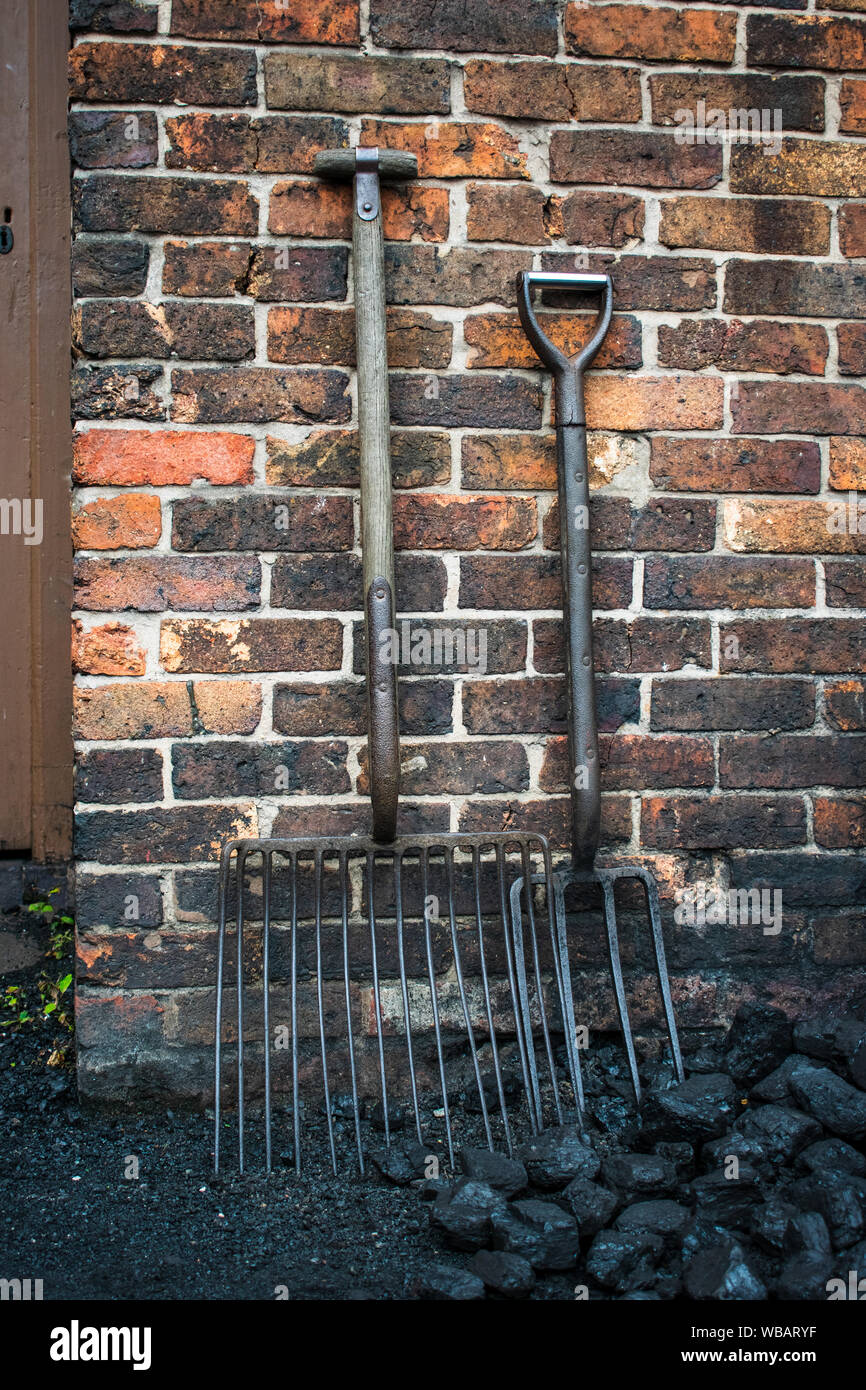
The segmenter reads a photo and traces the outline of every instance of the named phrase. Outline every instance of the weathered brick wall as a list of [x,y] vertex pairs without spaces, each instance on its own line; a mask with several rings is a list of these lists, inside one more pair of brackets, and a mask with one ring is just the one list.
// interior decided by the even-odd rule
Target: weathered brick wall
[[[604,748],[604,847],[652,862],[669,899],[688,880],[782,889],[785,927],[777,938],[754,926],[673,930],[672,955],[683,1022],[697,1027],[727,1018],[736,999],[757,991],[790,1007],[847,992],[864,961],[863,870],[866,685],[863,680],[866,522],[830,529],[831,504],[866,484],[866,277],[866,20],[794,0],[769,8],[517,0],[73,0],[71,141],[75,163],[75,484],[79,978],[78,1013],[83,1085],[92,1093],[197,1092],[211,1034],[216,847],[231,834],[365,830],[360,576],[348,191],[311,178],[315,151],[360,142],[415,150],[420,180],[386,193],[398,603],[403,614],[459,615],[488,638],[486,674],[414,669],[403,679],[404,828],[538,828],[564,847],[568,821],[554,461],[549,386],[516,322],[514,277],[521,268],[610,267],[615,285],[615,320],[589,384],[597,657]],[[783,146],[678,142],[679,111],[705,107],[781,112]],[[553,322],[562,342],[579,345],[589,321],[564,311]]]

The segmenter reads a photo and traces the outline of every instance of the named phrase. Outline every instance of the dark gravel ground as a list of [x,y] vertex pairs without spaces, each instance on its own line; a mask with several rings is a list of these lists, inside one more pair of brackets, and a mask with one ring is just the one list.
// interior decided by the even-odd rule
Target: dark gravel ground
[[[299,1178],[288,1164],[290,1117],[275,1115],[274,1173],[233,1176],[231,1138],[227,1133],[225,1176],[213,1177],[213,1117],[202,1113],[92,1113],[79,1106],[72,1069],[46,1066],[56,1036],[49,1026],[27,1025],[18,1031],[0,1029],[0,1277],[43,1279],[45,1299],[230,1299],[269,1300],[280,1286],[294,1299],[401,1299],[412,1276],[442,1257],[417,1186],[397,1188],[374,1171],[362,1180],[348,1161],[336,1180],[328,1165],[311,1163]],[[312,1115],[303,1122],[311,1152],[327,1153],[325,1117]],[[32,992],[43,961],[0,976],[0,986],[14,981]],[[478,1137],[476,1116],[454,1116],[456,1133],[471,1141]],[[543,1297],[572,1296],[569,1279],[547,1280]],[[449,1251],[444,1259],[460,1266],[470,1257]],[[138,1178],[128,1177],[131,1159],[138,1159]],[[2,929],[14,930],[16,921],[7,916]],[[58,961],[58,974],[71,967],[71,961]],[[382,1138],[371,1132],[373,1146]]]

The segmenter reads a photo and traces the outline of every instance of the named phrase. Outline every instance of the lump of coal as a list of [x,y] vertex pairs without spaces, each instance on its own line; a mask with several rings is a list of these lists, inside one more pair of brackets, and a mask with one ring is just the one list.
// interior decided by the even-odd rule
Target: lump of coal
[[792,1109],[774,1105],[747,1109],[735,1123],[735,1130],[758,1145],[766,1158],[775,1163],[788,1163],[804,1148],[821,1137],[821,1126],[814,1118]]
[[483,1281],[486,1288],[510,1298],[526,1297],[535,1285],[535,1277],[531,1264],[520,1255],[503,1251],[480,1250],[473,1258],[469,1266],[470,1271]]
[[693,1147],[685,1141],[661,1141],[655,1144],[653,1152],[658,1156],[673,1163],[680,1181],[687,1182],[695,1175],[695,1155]]
[[577,1177],[593,1180],[598,1174],[601,1164],[599,1157],[585,1142],[577,1125],[566,1125],[544,1131],[522,1149],[520,1155],[532,1184],[546,1190],[555,1190],[563,1187],[571,1180]]
[[387,1181],[399,1186],[407,1186],[412,1182],[424,1178],[429,1155],[427,1149],[416,1141],[386,1149],[371,1150],[369,1156],[372,1163]]
[[783,1012],[776,1008],[757,1003],[747,1003],[739,1006],[725,1040],[724,1068],[738,1084],[745,1086],[754,1085],[780,1065],[790,1052],[792,1045],[792,1026]]
[[756,1099],[772,1103],[787,1103],[792,1099],[789,1085],[791,1076],[796,1069],[804,1065],[804,1059],[795,1053],[787,1057],[783,1063],[751,1088],[751,1096]]
[[866,1158],[849,1144],[839,1139],[829,1139],[812,1144],[799,1155],[798,1167],[813,1172],[818,1172],[828,1169],[860,1176],[866,1176]]
[[485,1298],[485,1285],[477,1275],[455,1266],[433,1265],[414,1277],[409,1283],[409,1293],[420,1299],[446,1301],[470,1301]]
[[528,1184],[527,1171],[522,1163],[498,1153],[485,1149],[466,1146],[461,1151],[459,1157],[462,1170],[468,1177],[481,1181],[510,1198],[516,1196],[525,1190]]
[[620,1199],[617,1195],[601,1185],[582,1178],[575,1178],[560,1194],[561,1199],[565,1201],[575,1218],[581,1235],[585,1237],[592,1237],[609,1225],[620,1204]]
[[842,1250],[860,1240],[866,1231],[866,1181],[849,1174],[826,1171],[798,1180],[791,1189],[791,1197],[803,1210],[819,1212],[828,1227],[834,1248]]
[[832,1262],[829,1256],[817,1257],[806,1255],[794,1255],[787,1260],[780,1271],[776,1285],[776,1296],[782,1300],[824,1300],[827,1296],[827,1283],[832,1273]]
[[647,1231],[657,1233],[669,1243],[674,1242],[684,1231],[690,1220],[690,1213],[687,1208],[669,1199],[659,1199],[634,1203],[623,1210],[616,1219],[615,1225],[617,1230],[632,1231]]
[[844,1139],[859,1141],[866,1137],[866,1095],[827,1068],[805,1064],[793,1072],[790,1079],[790,1088],[798,1104],[833,1134]]
[[495,1214],[505,1210],[505,1198],[485,1183],[462,1178],[453,1188],[437,1197],[430,1210],[430,1225],[442,1234],[449,1245],[456,1249],[474,1251],[488,1244],[492,1231],[492,1219]]
[[553,1203],[533,1200],[522,1200],[492,1212],[493,1248],[520,1255],[538,1270],[562,1270],[572,1268],[577,1261],[579,1250],[578,1228],[574,1218]]
[[679,1085],[666,1090],[648,1092],[644,1107],[644,1131],[654,1139],[683,1140],[694,1143],[718,1137],[728,1129],[736,1111],[736,1089],[730,1077],[721,1073],[692,1076]]
[[658,1155],[634,1154],[617,1154],[608,1156],[604,1161],[602,1169],[604,1180],[610,1185],[628,1195],[643,1194],[661,1195],[671,1192],[678,1186],[678,1176],[674,1163]]
[[698,1252],[687,1267],[685,1275],[685,1288],[690,1297],[700,1300],[764,1300],[767,1296],[767,1289],[752,1266],[742,1245],[736,1241],[724,1241]]
[[587,1257],[587,1272],[594,1281],[604,1287],[622,1293],[648,1288],[654,1281],[656,1267],[663,1252],[663,1240],[658,1234],[644,1231],[617,1232],[606,1231],[596,1235]]
[[740,1164],[738,1177],[726,1177],[724,1169],[695,1179],[690,1186],[695,1199],[697,1215],[720,1226],[737,1231],[748,1230],[754,1208],[762,1199],[755,1170],[744,1164]]

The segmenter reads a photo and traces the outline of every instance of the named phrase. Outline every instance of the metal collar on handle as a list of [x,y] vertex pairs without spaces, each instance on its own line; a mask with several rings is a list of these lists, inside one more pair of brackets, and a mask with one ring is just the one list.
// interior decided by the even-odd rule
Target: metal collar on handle
[[356,160],[355,193],[356,208],[359,218],[363,221],[373,221],[380,213],[379,154],[378,147],[358,147],[355,152]]
[[[517,279],[518,311],[523,328],[538,357],[555,373],[581,373],[594,358],[605,336],[611,320],[613,289],[611,277],[603,272],[525,272],[519,272]],[[541,328],[532,306],[531,295],[533,288],[559,289],[603,294],[603,303],[594,333],[586,345],[574,357],[569,357],[553,344]]]

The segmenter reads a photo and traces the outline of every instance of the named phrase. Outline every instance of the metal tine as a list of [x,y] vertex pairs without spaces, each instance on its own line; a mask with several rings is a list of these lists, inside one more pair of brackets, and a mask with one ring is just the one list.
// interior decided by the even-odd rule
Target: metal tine
[[625,994],[617,927],[613,884],[608,876],[596,870],[596,874],[603,888],[605,921],[607,932],[609,959],[618,1011],[624,1038],[628,1062],[636,1103],[640,1105],[641,1091],[630,1021]]
[[551,1077],[553,1096],[558,1123],[562,1124],[563,1118],[558,1089],[555,1065],[550,1038],[538,949],[538,943],[532,899],[532,884],[531,861],[528,854],[528,846],[524,843],[522,847],[522,854],[527,884],[527,897],[528,917],[533,955],[533,962],[540,1018],[544,1045]]
[[219,915],[217,957],[217,981],[215,1035],[215,1088],[214,1111],[214,1172],[219,1173],[220,1147],[222,1048],[222,1023],[224,956],[227,910],[227,895],[230,872],[230,863],[233,851],[232,845],[228,844],[221,850],[219,878]]
[[576,1105],[581,1118],[585,1107],[580,1060],[575,1044],[576,1031],[570,962],[567,943],[565,890],[562,878],[553,876],[548,881],[553,881],[559,962],[560,996],[563,1008],[567,1055]]
[[291,973],[290,996],[292,1040],[292,1088],[293,1134],[295,1153],[295,1169],[298,1176],[301,1172],[301,1157],[299,1091],[298,1027],[297,1006],[297,881],[298,861],[296,853],[290,855],[291,871]]
[[382,1031],[381,1004],[377,955],[376,924],[374,893],[374,874],[375,864],[373,852],[368,851],[366,858],[368,897],[368,912],[370,928],[376,1028],[378,1047],[381,1088],[386,1148],[390,1148],[390,1127],[387,1097],[387,1089]]
[[529,1071],[529,1083],[527,1087],[527,1096],[533,1133],[539,1133],[543,1127],[542,1109],[528,990],[523,933],[523,908],[521,900],[523,892],[532,892],[525,870],[524,861],[524,875],[512,884],[510,895],[516,975],[520,1006],[522,1031],[524,1036],[526,1061]]
[[406,1038],[412,1099],[415,1121],[416,1132],[419,1144],[423,1144],[412,1042],[408,986],[405,966],[404,947],[403,896],[402,871],[402,854],[398,852],[394,854],[395,925]]
[[427,908],[429,881],[429,850],[424,846],[421,851],[421,878],[425,933],[425,944],[434,1028],[446,1131],[450,1169],[454,1169],[454,1152],[445,1071],[440,1019],[433,961],[430,925],[430,915]]
[[320,1033],[324,1096],[331,1158],[333,1173],[337,1176],[337,1164],[330,1099],[325,1031],[323,997],[321,925],[322,921],[322,886],[324,859],[320,851],[316,851],[314,860],[315,894],[316,964],[318,1010]]
[[238,1039],[237,1064],[238,1092],[238,1144],[239,1174],[244,1172],[244,1041],[243,1018],[243,937],[244,871],[247,854],[247,850],[239,850],[236,860],[237,952],[237,1017]]
[[506,954],[506,967],[515,1025],[515,1030],[531,1127],[536,1133],[533,1103],[520,1005],[515,976],[515,967],[511,933],[514,928],[513,918],[509,918],[506,897],[504,866],[504,847],[501,843],[496,846],[497,871],[500,902],[500,911]]
[[650,919],[654,950],[656,968],[674,1067],[678,1082],[685,1081],[685,1076],[675,1019],[670,983],[667,967],[662,931],[660,903],[657,883],[650,873],[646,872],[638,875],[644,887]]
[[480,966],[495,1077],[507,1148],[509,1156],[513,1156],[513,1143],[506,1105],[494,1024],[485,953],[480,891],[480,875],[481,865],[478,846],[473,845],[471,850],[475,891],[475,911],[478,936]]
[[272,852],[262,851],[263,929],[263,1005],[264,1049],[265,1123],[266,1171],[271,1172],[271,1087],[270,1054],[271,1045],[269,997],[270,976],[269,959],[271,876],[272,860]]
[[348,924],[348,870],[346,851],[340,850],[338,862],[341,892],[343,955],[348,1046],[353,1106],[353,1114],[360,1174],[364,1176],[365,1168],[360,1123],[360,1118],[351,1013],[351,999],[349,969]]
[[445,846],[446,879],[448,891],[448,908],[455,968],[464,1019],[467,1031],[476,1083],[478,1091],[488,1148],[493,1151],[493,1141],[476,1048],[464,983],[457,937],[454,897],[453,868],[453,849],[449,846]]

